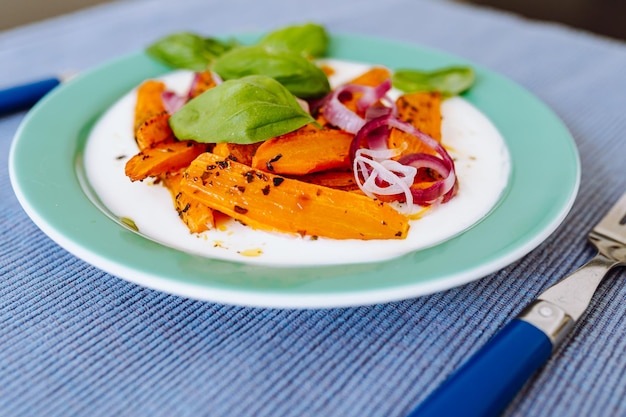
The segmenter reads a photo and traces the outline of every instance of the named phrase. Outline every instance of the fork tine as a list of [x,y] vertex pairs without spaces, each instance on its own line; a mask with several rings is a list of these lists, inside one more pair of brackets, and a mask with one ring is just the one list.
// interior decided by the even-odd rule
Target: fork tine
[[610,210],[594,228],[593,232],[620,243],[626,245],[626,192],[620,198],[613,206]]

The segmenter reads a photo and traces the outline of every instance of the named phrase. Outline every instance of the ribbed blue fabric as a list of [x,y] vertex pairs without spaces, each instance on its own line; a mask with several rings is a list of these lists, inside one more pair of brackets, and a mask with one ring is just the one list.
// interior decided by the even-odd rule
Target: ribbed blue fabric
[[[9,184],[7,165],[9,145],[24,113],[0,117],[0,416],[230,416],[403,416],[546,287],[590,258],[594,251],[586,242],[586,233],[626,188],[626,46],[622,43],[556,25],[544,24],[461,4],[421,0],[283,2],[276,0],[262,2],[199,0],[138,0],[115,2],[56,19],[0,33],[0,87],[69,70],[80,71],[141,48],[161,35],[180,30],[221,33],[271,29],[294,22],[317,21],[334,31],[382,36],[448,51],[506,75],[538,96],[560,116],[573,134],[581,154],[583,173],[579,197],[563,225],[536,250],[504,269],[472,283],[429,296],[389,304],[341,309],[287,310],[237,307],[190,300],[139,287],[104,273],[65,252],[37,229],[20,207]],[[528,383],[504,414],[509,417],[534,416],[626,416],[626,287],[623,270],[617,270],[601,286],[589,311],[545,367]]]

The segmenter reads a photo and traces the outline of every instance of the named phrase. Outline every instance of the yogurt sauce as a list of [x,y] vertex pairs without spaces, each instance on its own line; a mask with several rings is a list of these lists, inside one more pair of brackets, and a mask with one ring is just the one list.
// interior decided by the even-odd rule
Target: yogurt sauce
[[[250,229],[234,221],[227,221],[218,228],[199,234],[191,234],[175,212],[169,190],[148,180],[133,183],[124,174],[125,163],[138,151],[132,132],[136,90],[124,96],[103,114],[90,133],[84,152],[85,170],[89,184],[102,203],[115,217],[131,219],[143,236],[175,249],[211,258],[255,264],[282,266],[326,265],[348,263],[361,263],[385,260],[438,244],[463,232],[486,216],[497,203],[507,184],[510,172],[510,158],[504,140],[491,121],[469,102],[459,97],[447,99],[442,104],[442,141],[455,161],[459,184],[458,194],[449,202],[429,211],[422,219],[411,221],[408,236],[405,240],[365,241],[302,237]],[[326,60],[336,71],[330,79],[333,86],[343,83],[365,71],[369,66],[360,63],[332,60]],[[185,93],[193,75],[187,71],[175,71],[160,78],[174,91]]]

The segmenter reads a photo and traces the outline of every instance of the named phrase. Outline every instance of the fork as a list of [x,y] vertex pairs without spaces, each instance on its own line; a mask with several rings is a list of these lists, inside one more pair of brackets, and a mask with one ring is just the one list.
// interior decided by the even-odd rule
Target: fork
[[620,198],[589,234],[588,238],[598,251],[590,261],[542,293],[514,319],[506,325],[484,346],[446,380],[411,413],[408,417],[445,416],[483,417],[499,415],[531,376],[546,362],[588,307],[597,288],[602,280],[613,267],[626,265],[626,192]]

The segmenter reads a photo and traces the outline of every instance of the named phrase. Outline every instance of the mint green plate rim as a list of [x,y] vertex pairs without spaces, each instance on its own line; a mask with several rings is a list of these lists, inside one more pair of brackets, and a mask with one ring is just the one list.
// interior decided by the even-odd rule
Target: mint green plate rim
[[[108,107],[144,79],[161,75],[171,70],[140,52],[122,57],[78,76],[52,91],[28,113],[16,133],[9,155],[9,172],[14,191],[23,208],[40,229],[67,251],[106,272],[139,285],[184,297],[234,305],[283,308],[331,308],[398,301],[447,289],[473,281],[500,269],[524,256],[544,241],[564,220],[575,200],[580,182],[580,160],[574,140],[565,125],[546,105],[520,86],[498,74],[455,56],[411,44],[360,35],[334,35],[328,57],[386,65],[392,69],[405,68],[431,69],[453,65],[471,65],[477,72],[477,84],[464,97],[488,116],[504,136],[511,155],[512,170],[508,185],[496,207],[485,218],[468,230],[444,243],[385,262],[313,267],[268,267],[211,259],[176,250],[144,238],[113,219],[94,204],[84,183],[82,151],[91,127]],[[243,42],[254,40],[256,35],[235,36]]]

